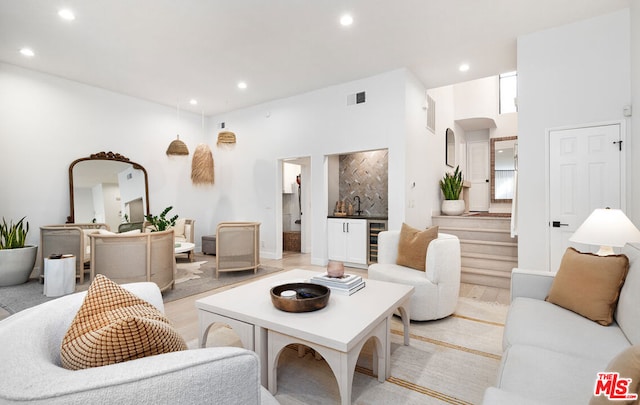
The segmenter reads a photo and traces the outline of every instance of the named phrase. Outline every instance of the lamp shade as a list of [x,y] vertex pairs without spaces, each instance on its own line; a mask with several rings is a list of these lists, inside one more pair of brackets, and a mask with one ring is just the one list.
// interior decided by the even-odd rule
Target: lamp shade
[[595,245],[614,247],[622,247],[628,242],[640,242],[640,232],[635,226],[620,209],[595,209],[591,214],[569,239],[572,242]]
[[179,139],[179,135],[178,135],[176,140],[173,140],[170,144],[166,152],[167,155],[188,155],[189,153],[188,149],[185,143]]

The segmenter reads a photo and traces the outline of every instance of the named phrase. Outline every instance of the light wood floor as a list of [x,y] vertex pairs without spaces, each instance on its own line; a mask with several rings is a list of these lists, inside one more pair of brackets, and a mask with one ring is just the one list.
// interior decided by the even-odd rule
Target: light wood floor
[[[179,332],[187,342],[198,338],[198,326],[197,313],[195,305],[195,301],[211,294],[211,292],[206,292],[174,301],[165,304],[165,311],[166,315],[172,322]],[[509,304],[509,290],[505,289],[482,286],[462,283],[460,290],[460,296],[490,302],[498,302],[504,304]],[[263,265],[278,267],[288,270],[296,268],[323,271],[326,267],[310,265],[310,254],[304,254],[285,252],[282,259],[277,260],[261,259]],[[352,268],[348,268],[347,272],[359,274],[366,278],[367,273],[366,270]],[[229,286],[216,290],[219,291],[235,287],[233,286]]]

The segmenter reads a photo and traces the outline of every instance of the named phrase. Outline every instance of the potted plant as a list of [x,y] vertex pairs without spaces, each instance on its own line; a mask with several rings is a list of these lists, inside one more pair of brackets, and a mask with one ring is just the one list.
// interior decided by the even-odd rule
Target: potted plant
[[145,216],[146,220],[150,223],[153,228],[152,231],[163,231],[168,229],[171,227],[175,226],[176,221],[179,217],[177,214],[169,219],[165,217],[172,208],[172,205],[163,210],[159,216],[154,216],[150,214]]
[[34,245],[25,245],[27,234],[29,230],[29,223],[24,221],[26,217],[24,217],[16,223],[11,222],[7,224],[3,217],[0,227],[0,286],[10,286],[25,283],[28,279],[35,265],[38,247]]
[[445,215],[461,215],[465,209],[465,201],[459,199],[463,186],[463,177],[458,165],[453,173],[449,172],[445,173],[445,175],[440,181],[440,187],[444,195],[444,199],[442,203],[441,212]]

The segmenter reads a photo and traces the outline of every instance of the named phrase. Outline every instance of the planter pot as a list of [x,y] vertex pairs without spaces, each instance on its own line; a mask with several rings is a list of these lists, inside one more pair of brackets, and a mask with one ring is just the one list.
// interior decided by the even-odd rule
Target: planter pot
[[30,275],[33,270],[36,260],[38,246],[25,246],[24,248],[8,249],[4,249],[0,250],[0,287],[7,286],[16,285],[24,283],[28,280]]
[[465,200],[444,200],[442,203],[441,210],[442,214],[446,215],[455,216],[463,214],[465,210]]

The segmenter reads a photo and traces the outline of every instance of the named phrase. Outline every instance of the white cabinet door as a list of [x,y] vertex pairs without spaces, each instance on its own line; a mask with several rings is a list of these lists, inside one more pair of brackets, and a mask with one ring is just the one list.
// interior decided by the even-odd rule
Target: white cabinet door
[[347,248],[346,237],[347,237],[345,220],[341,219],[329,218],[328,221],[327,231],[328,237],[328,256],[329,260],[343,261],[343,262],[347,260]]
[[366,220],[350,220],[346,222],[347,226],[347,249],[346,247],[347,257],[346,261],[352,263],[365,264],[367,263],[366,254],[367,250],[366,247],[367,237]]
[[328,241],[328,259],[333,260],[356,264],[361,264],[366,265],[367,261],[366,255],[367,249],[367,220],[354,219],[349,219],[329,218],[327,227]]

